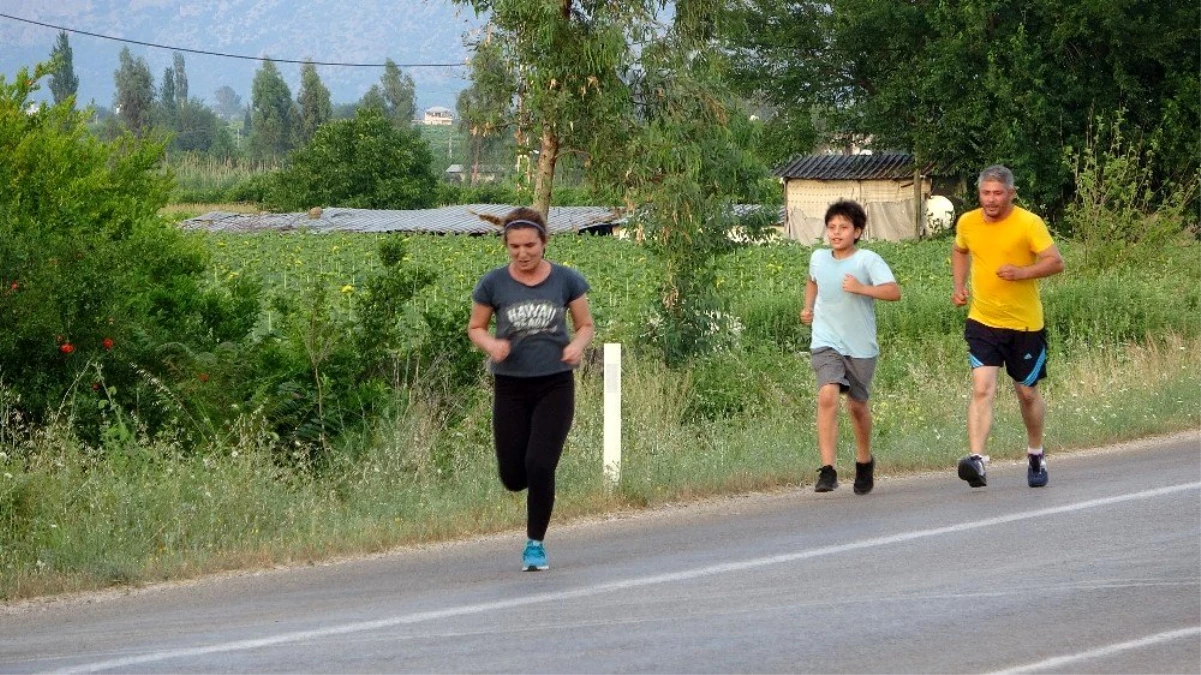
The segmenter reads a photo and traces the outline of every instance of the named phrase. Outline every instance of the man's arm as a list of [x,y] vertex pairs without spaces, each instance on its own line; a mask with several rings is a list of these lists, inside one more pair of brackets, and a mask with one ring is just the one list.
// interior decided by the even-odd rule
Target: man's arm
[[1036,261],[1029,266],[1021,267],[1010,265],[1003,265],[997,271],[997,276],[1008,281],[1014,281],[1045,278],[1062,272],[1065,268],[1064,262],[1060,253],[1055,245],[1051,246],[1036,254]]
[[969,295],[966,285],[971,263],[969,251],[952,244],[951,258],[953,278],[953,288],[952,301],[957,307],[967,304]]

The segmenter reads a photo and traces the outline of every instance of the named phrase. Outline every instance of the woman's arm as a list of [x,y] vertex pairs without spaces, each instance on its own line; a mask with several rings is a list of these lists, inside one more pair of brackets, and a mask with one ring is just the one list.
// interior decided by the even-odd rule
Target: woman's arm
[[495,362],[501,362],[510,354],[510,341],[495,338],[489,332],[489,327],[493,314],[493,308],[477,303],[473,303],[467,332],[470,340],[482,351],[486,353]]
[[582,359],[584,350],[591,341],[594,335],[594,325],[586,295],[583,295],[569,303],[568,308],[572,322],[574,334],[573,338],[563,351],[562,361],[574,366],[578,365]]

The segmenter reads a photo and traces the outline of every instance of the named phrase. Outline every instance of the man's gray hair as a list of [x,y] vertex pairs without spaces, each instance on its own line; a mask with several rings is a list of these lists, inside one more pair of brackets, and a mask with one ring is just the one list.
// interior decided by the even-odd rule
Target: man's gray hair
[[1014,189],[1014,177],[1012,171],[1003,165],[997,164],[985,168],[980,174],[978,179],[977,188],[981,187],[985,181],[995,181],[1000,182],[1008,189]]

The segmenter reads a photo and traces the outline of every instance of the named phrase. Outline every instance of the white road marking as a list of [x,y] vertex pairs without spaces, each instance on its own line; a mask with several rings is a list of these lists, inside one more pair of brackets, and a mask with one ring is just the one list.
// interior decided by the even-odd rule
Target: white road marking
[[1012,673],[1023,673],[1049,669],[1071,664],[1085,660],[1107,656],[1125,651],[1146,647],[1169,641],[1190,637],[1201,636],[1201,626],[1160,633],[1135,640],[1114,644],[1074,654],[1057,657],[997,672],[993,675],[1008,675]]
[[573,599],[656,585],[680,582],[882,546],[906,543],[927,538],[959,533],[1042,517],[1065,514],[1127,502],[1145,500],[1201,488],[1201,481],[1097,499],[941,527],[910,532],[802,551],[600,584],[575,590],[536,594],[507,600],[419,612],[370,621],[356,622],[319,629],[287,633],[265,638],[233,641],[200,647],[156,651],[141,655],[82,664],[55,671],[65,673],[97,672],[174,659],[251,650],[336,636],[391,628],[397,626]]

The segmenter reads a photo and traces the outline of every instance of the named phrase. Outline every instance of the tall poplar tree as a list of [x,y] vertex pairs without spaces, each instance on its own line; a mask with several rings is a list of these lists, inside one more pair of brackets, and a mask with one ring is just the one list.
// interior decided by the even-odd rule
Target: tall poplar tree
[[277,160],[293,148],[295,118],[290,90],[273,61],[266,59],[255,75],[252,86],[250,152],[252,157],[259,160]]
[[176,106],[181,107],[188,102],[189,98],[188,78],[186,74],[184,58],[182,54],[174,51],[172,71],[174,76],[174,91]]
[[311,140],[320,126],[332,118],[332,108],[330,92],[323,83],[313,63],[307,60],[301,67],[301,84],[297,99],[299,118],[296,126],[298,137],[298,146],[303,146]]
[[152,120],[155,92],[152,75],[143,57],[134,58],[126,46],[119,54],[120,67],[114,74],[116,92],[114,96],[114,109],[118,118],[126,128],[136,136],[142,136],[149,128]]
[[164,72],[159,89],[159,107],[162,112],[162,123],[168,128],[173,129],[177,128],[178,105],[175,93],[175,74],[172,67],[167,67]]
[[51,52],[51,76],[49,82],[49,87],[56,105],[65,102],[68,98],[76,95],[79,82],[73,67],[73,53],[68,40],[68,34],[64,31],[60,31],[55,44]]

